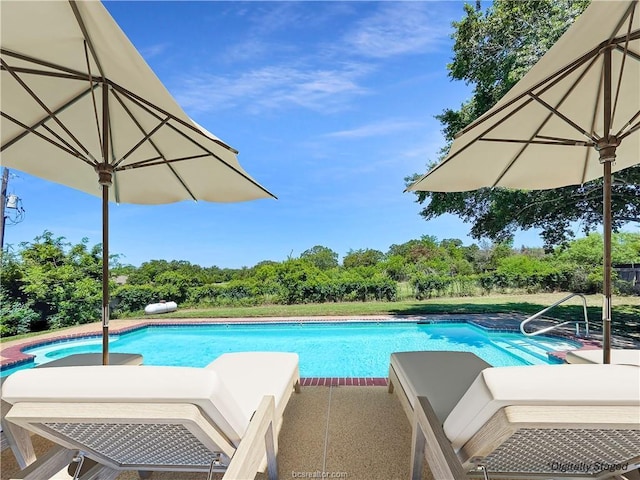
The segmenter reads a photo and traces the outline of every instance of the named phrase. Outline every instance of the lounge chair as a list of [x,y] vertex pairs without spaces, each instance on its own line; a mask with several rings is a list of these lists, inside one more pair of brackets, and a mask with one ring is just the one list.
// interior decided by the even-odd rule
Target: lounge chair
[[412,463],[411,479],[420,480],[425,457],[436,479],[461,479],[481,474],[491,478],[606,478],[619,476],[640,467],[640,367],[629,365],[542,365],[518,367],[482,367],[484,362],[471,354],[456,352],[408,352],[392,354],[390,369],[390,391],[396,391],[413,426]]
[[122,470],[225,472],[224,479],[248,479],[266,466],[271,480],[277,477],[276,455],[278,434],[285,408],[292,392],[299,389],[298,355],[290,353],[249,352],[222,355],[205,368],[143,366],[136,368],[117,366],[66,367],[28,370],[13,374],[4,384],[4,400],[12,405],[5,420],[19,429],[31,431],[58,444],[59,448],[26,468],[20,478],[40,480],[59,470],[79,452],[98,464],[79,478],[115,478]]
[[[603,353],[602,349],[592,349],[588,350],[582,350],[568,351],[566,355],[566,362],[571,364],[588,363],[586,364],[599,363],[603,363]],[[640,349],[612,349],[611,352],[610,363],[617,364],[640,365]]]
[[[0,451],[11,448],[18,464],[22,469],[36,460],[35,453],[28,434],[24,433],[16,433],[18,437],[14,435],[15,428],[5,422],[5,416],[11,406],[3,400],[0,400]],[[102,354],[98,353],[84,353],[71,355],[38,365],[33,368],[48,368],[65,366],[98,365],[102,364]],[[111,365],[129,365],[134,366],[141,365],[143,361],[143,356],[139,354],[117,353],[111,353],[109,359]],[[0,378],[0,396],[2,396],[2,385],[7,377]]]

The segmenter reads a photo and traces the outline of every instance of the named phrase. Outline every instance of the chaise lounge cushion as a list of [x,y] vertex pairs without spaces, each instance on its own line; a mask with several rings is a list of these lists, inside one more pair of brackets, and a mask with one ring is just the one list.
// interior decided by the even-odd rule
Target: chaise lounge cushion
[[[586,350],[568,351],[566,355],[566,362],[572,364],[584,364],[603,363],[603,353],[602,349],[594,349],[590,350]],[[614,364],[640,365],[640,350],[636,349],[611,349],[611,363]]]
[[11,404],[23,401],[57,403],[71,402],[116,403],[120,402],[149,403],[187,403],[196,405],[220,430],[233,443],[237,445],[248,427],[251,417],[265,395],[275,395],[276,410],[281,412],[285,405],[279,405],[285,397],[286,391],[298,377],[298,358],[297,354],[255,353],[224,354],[206,368],[151,366],[130,367],[113,365],[103,366],[66,367],[23,370],[11,375],[3,385],[3,400]]
[[466,352],[440,351],[410,351],[391,353],[390,363],[412,408],[415,409],[415,401],[418,396],[428,397],[436,416],[443,422],[471,384],[480,372],[492,366],[472,353]]
[[[265,395],[273,395],[275,399],[276,412],[281,416],[286,403],[281,401],[291,394],[291,386],[299,377],[298,365],[299,361],[298,355],[294,353],[278,352],[243,352],[223,354],[205,368],[216,372],[219,378],[236,400],[238,406],[246,421],[247,426],[257,406]],[[280,423],[280,419],[276,419],[276,424]]]
[[25,401],[30,402],[65,403],[69,402],[116,403],[120,402],[147,403],[188,403],[197,405],[204,414],[211,419],[230,440],[237,444],[246,428],[247,420],[234,399],[215,371],[200,368],[144,366],[137,367],[109,365],[111,366],[86,366],[23,370],[15,373],[8,378],[3,387],[3,399],[11,404]]
[[501,408],[512,405],[634,405],[640,406],[640,367],[625,365],[566,365],[539,365],[535,366],[490,368],[483,370],[454,408],[444,423],[443,428],[453,447],[457,451]]

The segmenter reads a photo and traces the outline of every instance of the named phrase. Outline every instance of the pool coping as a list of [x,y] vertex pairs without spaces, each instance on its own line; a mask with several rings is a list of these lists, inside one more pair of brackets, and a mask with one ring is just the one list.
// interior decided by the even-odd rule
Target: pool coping
[[[487,331],[510,333],[519,332],[519,323],[527,317],[517,314],[435,314],[431,315],[392,315],[330,316],[272,317],[233,318],[199,318],[191,319],[157,318],[111,321],[110,335],[117,336],[150,327],[194,326],[198,325],[271,324],[312,324],[337,323],[466,323]],[[10,345],[0,345],[0,370],[11,369],[33,361],[34,356],[24,353],[24,349],[32,348],[81,339],[100,338],[103,325],[99,322],[66,329],[65,332],[45,332],[42,336],[8,342]],[[315,386],[320,385],[334,386],[355,384],[371,386],[387,384],[387,378],[371,377],[309,377],[303,379],[303,385]],[[567,339],[578,343],[582,346],[576,350],[594,349],[601,348],[601,342],[598,335],[592,335],[588,339],[576,336],[571,328],[561,327],[555,332],[544,336]],[[625,337],[611,336],[614,343],[633,348],[640,348],[640,343]],[[564,362],[566,351],[548,352],[550,359],[560,363]],[[545,319],[540,319],[540,326],[545,326]]]

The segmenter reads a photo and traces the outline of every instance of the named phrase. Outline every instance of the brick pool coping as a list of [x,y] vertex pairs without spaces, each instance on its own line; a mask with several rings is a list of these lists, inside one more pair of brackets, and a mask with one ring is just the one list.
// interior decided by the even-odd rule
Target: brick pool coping
[[[120,335],[148,327],[167,326],[257,324],[345,323],[370,322],[389,323],[405,323],[409,322],[426,323],[466,323],[493,332],[519,332],[519,324],[526,317],[516,314],[438,314],[432,315],[333,316],[329,317],[316,316],[290,317],[220,318],[178,319],[153,317],[148,319],[126,320],[111,320],[110,335]],[[31,362],[34,356],[23,353],[24,349],[75,340],[82,338],[100,338],[102,327],[100,322],[65,329],[63,332],[48,332],[36,337],[0,343],[0,368],[4,370]],[[387,385],[387,378],[371,377],[356,378],[348,377],[308,377],[302,379],[302,386],[336,386],[345,385],[354,386],[358,385],[375,386]],[[553,334],[547,335],[572,340],[581,344],[580,349],[592,349],[601,348],[601,343],[595,335],[588,339],[575,336],[571,328],[562,327]],[[628,338],[612,336],[613,343],[619,347],[640,348],[640,343]],[[547,354],[553,359],[563,363],[567,352],[558,351]],[[533,329],[543,327],[550,323],[541,320],[532,324]]]

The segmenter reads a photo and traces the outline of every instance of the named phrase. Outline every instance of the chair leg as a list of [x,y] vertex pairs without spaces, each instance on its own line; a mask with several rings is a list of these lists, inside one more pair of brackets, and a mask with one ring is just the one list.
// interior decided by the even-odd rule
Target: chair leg
[[98,464],[96,464],[84,474],[80,478],[79,480],[115,480],[122,472],[118,470],[114,469]]
[[277,439],[275,435],[273,422],[270,422],[265,435],[265,441],[267,461],[268,477],[269,480],[278,480],[278,473],[276,451],[276,445]]
[[423,464],[425,455],[426,439],[424,432],[417,422],[414,422],[412,428],[411,467],[410,478],[413,480],[419,480],[422,478]]
[[3,418],[12,406],[3,400],[0,403],[1,414],[2,436],[12,451],[20,468],[23,469],[34,462],[36,457],[31,440],[31,435],[29,431],[7,421]]
[[72,461],[76,452],[59,446],[55,446],[42,456],[14,476],[11,480],[37,480],[48,479],[60,471]]

